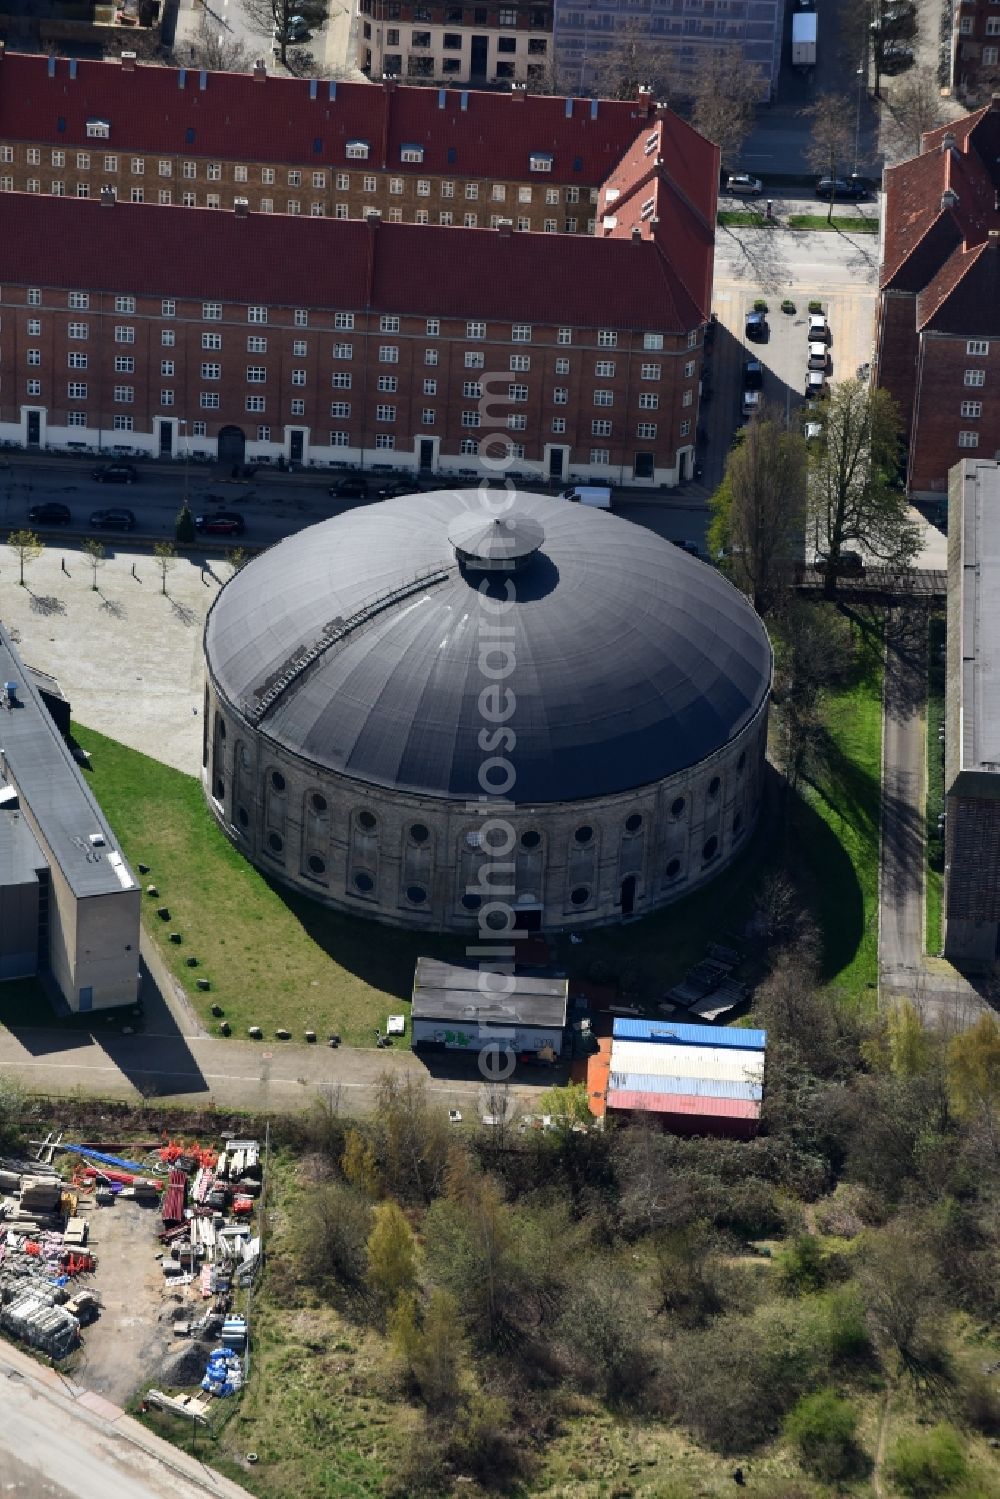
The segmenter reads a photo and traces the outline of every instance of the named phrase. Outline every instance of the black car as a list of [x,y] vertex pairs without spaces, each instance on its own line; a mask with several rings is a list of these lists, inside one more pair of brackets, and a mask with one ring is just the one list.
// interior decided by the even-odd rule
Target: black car
[[125,483],[130,484],[136,482],[138,478],[138,472],[133,464],[121,462],[117,462],[99,466],[93,472],[92,477],[99,482]]
[[66,525],[71,523],[71,512],[67,506],[58,502],[45,502],[31,507],[28,512],[28,522],[44,525]]
[[834,178],[826,175],[818,180],[815,191],[817,197],[824,199],[860,200],[868,196],[868,187],[855,175],[848,178]]
[[136,520],[134,513],[130,510],[123,508],[111,508],[98,510],[92,513],[90,520],[90,526],[97,529],[126,531],[130,531],[135,528]]
[[343,478],[329,488],[329,495],[339,498],[367,498],[369,491],[368,481],[361,476]]
[[386,499],[398,497],[420,492],[420,486],[414,481],[400,480],[402,481],[392,481],[379,487],[376,494],[379,499]]
[[887,41],[881,46],[880,67],[882,72],[890,75],[900,73],[909,68],[914,62],[915,56],[912,48],[898,41]]
[[753,341],[767,341],[767,326],[765,313],[753,310],[746,315],[745,334],[746,338]]
[[757,360],[749,360],[744,363],[743,370],[743,388],[747,391],[759,391],[763,389],[764,380],[762,364]]
[[241,513],[233,511],[221,511],[214,514],[197,516],[194,522],[196,530],[206,534],[229,535],[242,535],[246,528],[245,520]]

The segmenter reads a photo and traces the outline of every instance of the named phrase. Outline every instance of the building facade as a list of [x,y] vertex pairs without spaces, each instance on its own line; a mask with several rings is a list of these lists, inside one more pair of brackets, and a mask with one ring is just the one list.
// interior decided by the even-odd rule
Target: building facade
[[555,75],[563,87],[585,92],[607,92],[634,71],[636,50],[649,68],[645,78],[669,78],[672,97],[683,96],[709,54],[737,50],[745,63],[758,69],[763,80],[762,98],[770,97],[779,74],[785,8],[783,0],[705,0],[697,5],[685,0],[653,0],[647,6],[622,6],[615,0],[554,0]]
[[547,90],[552,78],[552,0],[491,0],[485,5],[418,3],[413,0],[358,0],[359,28],[357,66],[371,78],[398,77],[444,83],[470,82],[475,85],[516,84]]
[[953,466],[949,476],[947,664],[946,689],[944,955],[959,967],[989,970],[1000,958],[1000,725],[998,669],[1000,658],[1000,617],[995,606],[1000,581],[1000,466],[996,461],[966,460]]
[[[28,194],[0,194],[6,268],[0,294],[0,438],[31,448],[122,450],[153,457],[216,456],[228,463],[277,461],[460,475],[474,470],[484,431],[525,476],[671,486],[693,470],[702,343],[711,301],[715,178],[702,183],[704,213],[684,190],[699,168],[698,153],[674,151],[684,130],[714,163],[716,152],[673,116],[655,121],[647,138],[657,144],[648,200],[628,197],[618,218],[597,237],[513,233],[509,219],[492,231],[253,214],[240,205],[230,214],[121,203],[109,192],[99,201]],[[40,261],[38,244],[53,247]]]
[[5,53],[0,42],[0,190],[96,199],[109,188],[121,202],[231,210],[239,198],[254,212],[348,219],[379,213],[387,221],[481,228],[509,216],[518,231],[593,233],[599,187],[656,111],[647,94],[631,101],[592,100],[458,90],[306,80],[271,76],[260,63],[253,74],[212,73],[144,65],[131,58],[105,62]]
[[1000,13],[994,0],[960,0],[955,7],[952,58],[952,82],[955,92],[967,107],[974,108],[988,102],[993,91],[1000,88]]
[[876,382],[898,401],[907,449],[907,486],[913,496],[929,498],[945,494],[949,470],[964,456],[994,456],[1000,449],[1000,101],[1000,97],[974,114],[925,135],[922,155],[886,171],[883,248],[876,336]]

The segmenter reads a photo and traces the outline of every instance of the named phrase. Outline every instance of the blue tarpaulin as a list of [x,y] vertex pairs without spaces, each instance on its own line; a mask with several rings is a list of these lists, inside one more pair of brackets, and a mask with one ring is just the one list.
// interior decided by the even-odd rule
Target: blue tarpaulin
[[97,1151],[84,1145],[74,1144],[61,1144],[58,1149],[86,1156],[88,1159],[141,1175],[148,1174],[150,1168],[136,1162]]

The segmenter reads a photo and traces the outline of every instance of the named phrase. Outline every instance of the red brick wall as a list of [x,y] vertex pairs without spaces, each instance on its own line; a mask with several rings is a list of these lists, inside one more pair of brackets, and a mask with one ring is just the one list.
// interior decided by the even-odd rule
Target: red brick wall
[[[914,427],[910,451],[909,486],[912,493],[946,493],[948,469],[963,457],[993,458],[1000,447],[1000,342],[989,342],[987,356],[970,354],[968,338],[926,333],[921,337]],[[978,435],[978,444],[972,447],[959,446],[959,432],[972,432]],[[980,416],[962,415],[962,403],[970,401],[982,403]],[[981,386],[966,385],[966,372],[981,372],[985,380]]]
[[882,292],[880,300],[876,340],[877,358],[877,385],[892,394],[899,406],[905,439],[909,440],[916,389],[916,376],[919,342],[915,326],[916,299],[911,293]]

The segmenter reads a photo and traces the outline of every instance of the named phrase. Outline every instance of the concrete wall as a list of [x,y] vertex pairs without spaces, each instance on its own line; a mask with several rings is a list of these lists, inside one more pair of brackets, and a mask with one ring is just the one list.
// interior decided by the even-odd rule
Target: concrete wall
[[757,819],[761,797],[767,724],[766,706],[739,736],[714,756],[663,781],[632,792],[584,802],[497,809],[515,831],[515,845],[487,858],[477,844],[483,820],[470,816],[463,803],[381,789],[315,767],[279,748],[247,724],[208,682],[209,742],[202,780],[211,810],[233,843],[269,875],[332,907],[423,930],[475,930],[492,897],[537,914],[543,930],[581,928],[622,919],[623,886],[634,881],[634,912],[638,915],[669,903],[710,881],[738,854]]
[[33,876],[30,881],[15,885],[0,885],[0,981],[34,975],[37,971],[38,882]]
[[139,957],[140,889],[129,890],[85,898],[78,903],[77,942],[75,957],[75,986],[78,1006],[81,989],[92,988],[94,1009],[134,1003],[137,995]]

